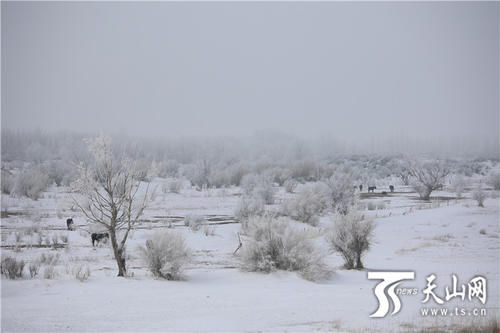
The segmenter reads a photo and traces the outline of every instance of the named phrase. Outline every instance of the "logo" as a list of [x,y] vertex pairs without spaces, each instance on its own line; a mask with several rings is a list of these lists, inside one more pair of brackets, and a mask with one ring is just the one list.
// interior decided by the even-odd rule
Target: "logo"
[[[487,316],[487,310],[485,307],[455,306],[455,308],[450,308],[447,303],[454,298],[457,298],[463,302],[471,302],[470,305],[479,304],[485,305],[487,300],[487,281],[486,277],[478,275],[472,277],[467,284],[463,283],[461,284],[456,274],[451,274],[451,279],[452,285],[444,287],[444,297],[437,284],[437,275],[431,274],[426,277],[426,282],[425,287],[421,291],[424,298],[420,303],[435,303],[439,307],[424,307],[420,309],[422,316],[462,317],[469,316]],[[401,309],[401,301],[398,295],[406,295],[411,296],[418,295],[420,289],[416,288],[398,288],[399,284],[405,280],[414,280],[416,273],[409,271],[401,271],[397,272],[368,272],[368,280],[381,280],[374,289],[374,293],[379,302],[378,309],[369,316],[372,318],[382,318],[387,315],[391,307],[391,301],[393,310],[391,315],[397,314]]]
[[381,318],[386,316],[390,308],[389,300],[385,293],[387,288],[387,294],[393,302],[393,312],[390,314],[393,315],[399,312],[401,308],[401,302],[394,289],[404,280],[413,280],[415,276],[415,272],[368,272],[368,279],[373,280],[382,280],[375,288],[374,292],[379,302],[379,307],[374,313],[369,316],[372,318]]

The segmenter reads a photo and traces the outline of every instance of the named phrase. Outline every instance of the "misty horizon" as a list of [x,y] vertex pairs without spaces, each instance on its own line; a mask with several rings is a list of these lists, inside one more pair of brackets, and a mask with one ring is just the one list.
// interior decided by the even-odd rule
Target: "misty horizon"
[[68,131],[165,139],[189,137],[226,137],[245,138],[265,133],[280,133],[307,140],[330,140],[361,150],[380,149],[404,151],[409,144],[425,146],[420,150],[451,150],[499,152],[499,3],[137,3],[40,3],[7,1],[2,4],[2,129],[40,130],[46,132]]

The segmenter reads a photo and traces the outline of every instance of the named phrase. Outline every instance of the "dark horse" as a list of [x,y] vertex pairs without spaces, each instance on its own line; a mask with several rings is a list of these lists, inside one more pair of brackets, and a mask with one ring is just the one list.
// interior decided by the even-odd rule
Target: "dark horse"
[[68,218],[66,221],[67,227],[67,229],[71,231],[74,230],[74,223],[72,218]]
[[373,193],[376,188],[376,186],[369,186],[368,188],[368,192],[372,192]]
[[106,239],[106,242],[109,238],[109,234],[107,233],[92,233],[91,236],[92,244],[94,247],[96,243],[98,244],[102,241]]

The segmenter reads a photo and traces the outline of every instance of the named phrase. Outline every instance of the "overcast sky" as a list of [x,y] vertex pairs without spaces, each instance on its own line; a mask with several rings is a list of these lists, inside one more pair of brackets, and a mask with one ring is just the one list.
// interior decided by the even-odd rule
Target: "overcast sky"
[[375,137],[388,139],[407,136],[414,138],[472,137],[476,140],[499,140],[499,2],[479,3],[450,2],[440,3],[324,3],[192,3],[138,2],[106,3],[92,2],[38,3],[2,1],[2,128],[39,128],[45,130],[99,131],[144,136],[215,135],[248,135],[263,129],[276,129],[305,136],[329,135],[355,141]]

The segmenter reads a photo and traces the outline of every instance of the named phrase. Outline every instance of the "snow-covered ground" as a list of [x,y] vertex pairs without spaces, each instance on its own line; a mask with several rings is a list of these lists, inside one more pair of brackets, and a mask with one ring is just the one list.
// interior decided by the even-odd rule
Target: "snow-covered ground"
[[[422,303],[427,276],[433,274],[437,277],[435,293],[444,298],[446,286],[452,288],[452,274],[456,274],[461,286],[478,274],[487,278],[487,302],[452,300],[442,307],[487,308],[487,319],[499,315],[500,295],[499,277],[500,255],[500,200],[492,197],[485,202],[485,208],[479,208],[471,198],[446,200],[452,193],[436,192],[432,196],[442,198],[427,204],[416,199],[415,194],[404,188],[386,196],[362,197],[362,203],[381,203],[378,209],[364,211],[375,218],[376,225],[372,248],[364,258],[365,270],[344,270],[339,254],[329,252],[327,262],[334,273],[327,281],[313,282],[305,280],[295,273],[279,271],[269,274],[240,271],[239,256],[232,254],[238,245],[240,225],[232,216],[240,194],[239,188],[198,191],[186,188],[179,194],[165,194],[158,191],[127,245],[129,278],[118,278],[111,250],[106,245],[93,249],[83,218],[72,208],[66,188],[53,188],[38,201],[2,197],[2,207],[10,214],[1,218],[2,257],[13,256],[30,261],[45,253],[59,253],[55,279],[29,278],[14,280],[1,279],[2,331],[291,331],[362,331],[367,330],[394,331],[418,327],[470,321],[470,317],[423,317],[420,312],[421,307],[438,307],[434,302]],[[167,281],[153,278],[141,260],[137,250],[155,231],[167,228],[182,233],[193,252],[193,260],[186,269],[184,281]],[[415,280],[402,283],[401,287],[418,289],[418,295],[401,295],[402,309],[397,315],[376,319],[368,317],[377,309],[378,303],[373,291],[377,281],[367,279],[367,271],[415,271]],[[48,239],[53,233],[68,237],[68,246],[59,249],[8,247],[17,244],[34,244],[37,232],[24,232],[32,226],[38,226]],[[183,219],[188,214],[204,215],[207,224],[213,224],[213,236],[204,227],[195,232],[184,226]],[[77,281],[71,273],[72,267],[83,263],[90,267],[92,276],[85,282]],[[77,231],[66,231],[65,219],[73,214]],[[323,216],[317,228],[326,229],[331,223],[331,216]],[[277,204],[292,195],[280,188]]]

